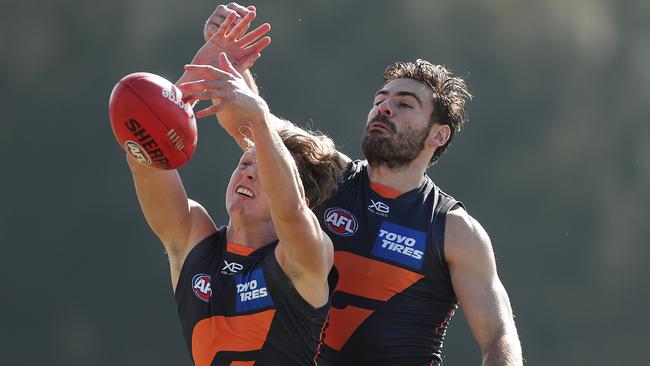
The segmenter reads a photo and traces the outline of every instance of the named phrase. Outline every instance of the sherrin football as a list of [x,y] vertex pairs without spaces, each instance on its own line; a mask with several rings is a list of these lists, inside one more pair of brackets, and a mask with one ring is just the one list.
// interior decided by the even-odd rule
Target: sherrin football
[[109,102],[109,115],[113,132],[120,146],[141,164],[147,166],[160,169],[176,169],[189,161],[195,151],[198,137],[195,117],[191,105],[182,102],[182,93],[173,83],[160,76],[144,72],[138,72],[123,77],[116,85],[111,94]]

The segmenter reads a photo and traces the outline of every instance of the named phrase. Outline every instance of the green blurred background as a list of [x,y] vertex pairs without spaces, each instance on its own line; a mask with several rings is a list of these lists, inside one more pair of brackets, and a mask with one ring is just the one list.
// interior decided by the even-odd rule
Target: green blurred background
[[[562,0],[520,1],[509,0],[303,1],[258,1],[258,22],[271,22],[273,42],[254,69],[263,94],[275,113],[302,125],[308,124],[331,134],[345,153],[360,158],[359,142],[366,115],[385,66],[398,59],[424,58],[448,66],[467,80],[477,98],[470,105],[470,122],[430,175],[444,189],[461,199],[491,235],[501,278],[510,295],[528,365],[649,365],[650,316],[649,221],[650,185],[650,1]],[[147,227],[138,206],[124,157],[113,137],[108,120],[107,103],[112,86],[125,74],[145,70],[175,80],[202,42],[202,23],[218,3],[204,0],[183,2],[166,0],[60,1],[27,0],[3,3],[0,18],[0,97],[3,113],[0,137],[3,199],[0,212],[1,270],[0,365],[190,365],[173,303],[166,259],[161,245]],[[181,171],[190,196],[204,204],[218,223],[225,222],[223,191],[240,151],[211,118],[199,121],[200,139],[194,159]],[[445,365],[479,365],[481,356],[460,312],[453,320],[446,341]]]

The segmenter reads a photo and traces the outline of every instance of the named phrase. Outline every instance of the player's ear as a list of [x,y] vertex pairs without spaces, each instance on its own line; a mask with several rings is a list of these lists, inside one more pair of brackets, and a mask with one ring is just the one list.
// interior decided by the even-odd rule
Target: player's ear
[[449,139],[451,134],[451,130],[450,126],[438,124],[437,123],[432,127],[427,140],[427,145],[430,147],[440,147],[446,144]]

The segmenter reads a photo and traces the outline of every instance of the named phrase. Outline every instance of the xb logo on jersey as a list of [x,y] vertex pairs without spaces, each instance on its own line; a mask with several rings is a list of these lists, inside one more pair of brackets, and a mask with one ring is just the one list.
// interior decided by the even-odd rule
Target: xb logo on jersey
[[338,208],[328,208],[324,214],[325,224],[330,231],[341,236],[351,236],[355,234],[358,228],[358,222],[355,216],[350,212],[344,209]]
[[368,209],[371,213],[386,217],[387,217],[390,210],[390,207],[386,204],[380,201],[375,201],[371,199],[370,201],[371,203],[368,207]]
[[234,262],[230,262],[230,263],[225,260],[224,261],[224,266],[221,271],[221,274],[228,275],[233,275],[235,274],[244,268],[241,264]]
[[205,302],[209,302],[212,293],[211,284],[211,276],[204,274],[196,274],[192,280],[192,287],[193,291],[197,298]]

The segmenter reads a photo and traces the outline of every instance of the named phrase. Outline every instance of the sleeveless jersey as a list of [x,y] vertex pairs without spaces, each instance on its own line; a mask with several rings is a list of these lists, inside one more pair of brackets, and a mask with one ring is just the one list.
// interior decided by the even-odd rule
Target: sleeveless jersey
[[444,233],[446,214],[458,202],[443,192],[425,175],[420,186],[393,199],[382,197],[372,190],[366,161],[354,161],[348,166],[336,191],[331,198],[315,210],[323,229],[332,239],[335,251],[335,264],[340,278],[333,297],[328,325],[318,362],[319,366],[363,366],[440,365],[443,340],[448,323],[458,305],[444,255]]
[[328,310],[329,304],[317,309],[313,308],[296,290],[277,262],[274,252],[277,242],[264,246],[247,255],[229,251],[226,239],[226,228],[222,227],[214,234],[203,240],[191,250],[183,265],[175,295],[176,302],[184,336],[194,364],[198,366],[295,365],[314,365]]

